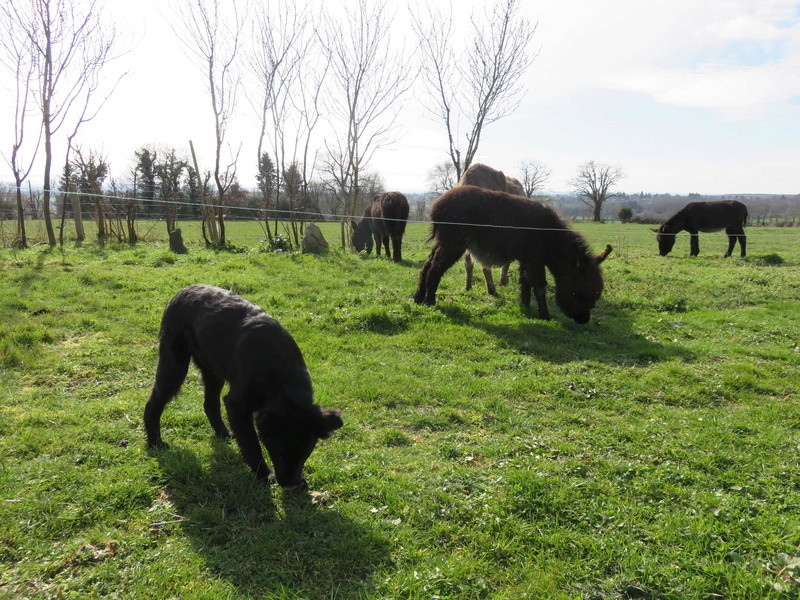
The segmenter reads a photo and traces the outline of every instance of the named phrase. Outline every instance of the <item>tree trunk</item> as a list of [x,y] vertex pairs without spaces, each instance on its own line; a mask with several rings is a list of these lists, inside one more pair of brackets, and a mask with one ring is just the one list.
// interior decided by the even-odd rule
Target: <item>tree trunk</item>
[[85,232],[81,214],[82,210],[80,198],[78,194],[72,194],[71,201],[74,221],[76,230],[76,239],[80,242],[85,240]]
[[220,195],[218,199],[218,205],[219,212],[217,217],[218,229],[218,245],[221,247],[225,246],[226,242],[225,228],[224,215],[223,210],[224,206],[223,204],[224,196]]
[[17,238],[14,245],[19,248],[28,248],[26,233],[24,215],[24,209],[23,198],[21,189],[22,181],[17,179],[16,191],[17,205]]
[[97,232],[98,240],[103,244],[108,236],[106,229],[106,221],[104,207],[101,199],[96,202],[97,220],[98,234]]
[[43,200],[43,212],[48,239],[48,244],[52,247],[56,246],[57,242],[51,218],[50,207],[51,190],[50,185],[50,176],[52,160],[52,149],[50,137],[49,127],[46,127],[45,142],[45,164],[44,177]]

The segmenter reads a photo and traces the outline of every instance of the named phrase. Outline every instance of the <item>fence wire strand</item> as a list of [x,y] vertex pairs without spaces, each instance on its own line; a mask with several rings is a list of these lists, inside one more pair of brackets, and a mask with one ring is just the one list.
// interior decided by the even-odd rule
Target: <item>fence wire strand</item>
[[[260,221],[271,220],[312,222],[320,220],[325,222],[370,219],[411,223],[423,223],[441,225],[451,225],[514,230],[545,231],[563,231],[565,228],[551,228],[505,224],[475,223],[467,223],[455,221],[435,221],[415,218],[401,219],[344,214],[329,212],[302,210],[294,210],[290,207],[286,208],[274,208],[243,206],[205,202],[199,202],[158,198],[149,199],[147,198],[101,194],[81,193],[81,198],[100,198],[107,201],[114,200],[120,203],[134,202],[141,206],[146,203],[157,205],[191,209],[213,209],[217,211],[235,211],[239,213],[249,213],[256,215],[246,219],[229,214],[226,219],[235,221],[240,220],[255,220]],[[787,230],[799,230],[784,233],[770,232],[769,237],[800,237],[800,229],[795,227],[786,227]],[[604,234],[627,236],[637,236],[648,232],[636,231],[604,230]],[[93,220],[94,214],[89,208],[81,215],[84,220]],[[156,215],[156,221],[163,221],[166,215]],[[116,203],[110,203],[115,210],[123,209]],[[664,235],[677,236],[679,233],[660,233]],[[152,216],[136,219],[139,220],[150,220]],[[722,231],[717,231],[717,235],[729,235]],[[737,238],[743,234],[730,234]],[[243,239],[256,239],[253,235]],[[4,226],[0,231],[5,236]],[[583,221],[573,221],[573,223],[580,223]],[[70,214],[69,219],[75,218]],[[762,234],[757,237],[766,237]],[[176,216],[176,221],[181,219]]]

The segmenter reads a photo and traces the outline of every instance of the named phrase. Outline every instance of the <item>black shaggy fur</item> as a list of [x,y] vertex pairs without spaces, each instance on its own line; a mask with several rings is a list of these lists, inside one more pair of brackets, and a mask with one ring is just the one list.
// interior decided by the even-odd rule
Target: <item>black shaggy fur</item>
[[738,239],[742,258],[746,255],[746,237],[743,229],[749,215],[746,206],[739,201],[720,201],[710,202],[690,202],[657,229],[653,229],[657,234],[657,241],[660,255],[665,256],[672,250],[678,232],[685,230],[690,233],[690,256],[697,256],[699,252],[699,239],[698,232],[711,232],[720,230],[724,228],[728,236],[728,247],[725,257],[731,256]]
[[167,403],[176,396],[187,374],[190,360],[194,361],[203,376],[206,414],[217,436],[225,438],[230,435],[221,417],[220,394],[225,382],[230,383],[230,389],[224,400],[229,423],[244,460],[258,478],[266,479],[272,475],[259,446],[259,435],[271,458],[277,482],[286,489],[305,486],[302,470],[318,439],[327,437],[343,424],[338,411],[321,409],[313,403],[312,383],[301,352],[291,335],[273,318],[256,305],[232,292],[210,285],[192,285],[181,290],[167,303],[161,323],[158,365],[154,385],[143,414],[148,446],[156,448],[168,447],[161,437],[160,418]]
[[585,240],[580,234],[569,229],[553,210],[540,203],[503,192],[490,191],[473,186],[459,186],[448,191],[435,200],[430,210],[433,227],[432,237],[435,241],[429,257],[421,269],[418,287],[414,297],[416,303],[435,304],[437,288],[443,274],[468,250],[484,265],[497,266],[516,260],[520,263],[521,303],[530,307],[531,290],[536,298],[540,319],[550,319],[546,301],[546,267],[555,280],[557,304],[564,314],[580,323],[586,323],[603,289],[603,280],[599,265],[611,251],[610,245],[598,256],[592,256]]
[[[401,192],[387,192],[374,197],[368,205],[360,222],[350,222],[351,231],[350,240],[354,249],[359,252],[365,249],[369,254],[372,250],[373,244],[373,237],[376,247],[376,255],[381,256],[381,247],[385,247],[385,254],[396,262],[402,262],[402,241],[409,213],[409,205],[406,197]],[[392,251],[390,255],[390,239],[392,246]]]

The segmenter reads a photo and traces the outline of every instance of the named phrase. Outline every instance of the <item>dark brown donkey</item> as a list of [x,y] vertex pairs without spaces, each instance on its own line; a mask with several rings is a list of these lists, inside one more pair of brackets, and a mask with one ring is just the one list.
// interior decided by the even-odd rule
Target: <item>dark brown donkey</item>
[[610,244],[600,255],[592,256],[585,239],[566,225],[552,209],[540,203],[503,192],[496,192],[472,186],[461,186],[449,190],[434,201],[430,210],[432,220],[434,245],[420,272],[419,282],[414,298],[417,303],[435,304],[438,285],[444,273],[468,250],[484,265],[501,265],[516,260],[520,263],[521,304],[529,308],[532,290],[536,300],[540,319],[550,319],[546,301],[546,268],[554,278],[556,303],[564,314],[581,324],[588,322],[590,315],[603,290],[603,279],[599,266],[612,250]]
[[[481,163],[475,163],[465,170],[457,186],[472,185],[490,190],[507,192],[514,195],[525,197],[525,192],[519,180],[506,176],[503,172]],[[464,256],[466,278],[465,289],[470,290],[472,286],[474,265],[471,254],[467,252]],[[498,296],[490,267],[483,264],[482,268],[488,295]],[[499,285],[506,285],[508,281],[508,264],[503,264],[501,268],[501,273]]]
[[[384,246],[386,256],[399,263],[402,259],[402,239],[404,234],[409,212],[409,205],[406,197],[401,192],[387,192],[374,197],[366,208],[360,223],[350,222],[351,231],[350,240],[354,249],[359,252],[365,249],[369,254],[372,250],[373,238],[376,246],[376,253],[380,257],[382,244]],[[392,251],[391,255],[389,245],[390,239],[392,244]]]
[[746,236],[744,232],[744,228],[748,215],[747,207],[739,201],[690,202],[670,218],[657,229],[652,230],[657,233],[657,240],[660,256],[666,256],[673,248],[678,232],[685,230],[690,233],[690,256],[697,256],[699,252],[699,232],[709,232],[718,231],[724,228],[728,236],[728,249],[724,256],[730,256],[738,239],[742,258],[746,255]]

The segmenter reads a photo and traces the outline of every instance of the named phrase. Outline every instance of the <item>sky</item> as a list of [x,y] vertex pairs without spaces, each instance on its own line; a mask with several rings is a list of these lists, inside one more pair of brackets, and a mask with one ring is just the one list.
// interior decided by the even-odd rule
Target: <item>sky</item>
[[[799,194],[800,186],[800,2],[772,0],[520,0],[523,13],[537,25],[533,43],[538,54],[524,80],[526,93],[516,112],[486,127],[476,159],[518,177],[521,161],[539,161],[552,172],[544,187],[551,192],[566,192],[580,164],[590,160],[619,167],[626,173],[617,189],[626,193],[719,194],[748,193]],[[134,162],[134,151],[144,146],[172,148],[188,156],[188,140],[193,139],[202,171],[213,167],[213,135],[210,102],[202,76],[176,37],[165,3],[155,0],[105,0],[106,15],[116,22],[124,52],[106,73],[110,82],[121,72],[126,73],[95,120],[82,127],[77,144],[100,152],[110,163],[111,177],[124,184]],[[388,189],[410,193],[427,191],[430,168],[448,158],[443,124],[428,118],[422,108],[425,91],[416,85],[400,105],[395,143],[377,152],[368,168],[381,174]],[[241,97],[229,138],[241,146],[238,174],[241,185],[254,188],[257,120],[249,103]],[[12,84],[0,84],[0,155],[9,156],[13,123]],[[410,41],[413,36],[405,11],[397,3],[392,33],[395,39]],[[0,181],[13,181],[5,159],[0,164]],[[467,14],[472,0],[461,0],[458,13]],[[30,179],[36,185],[42,173],[35,170]]]

